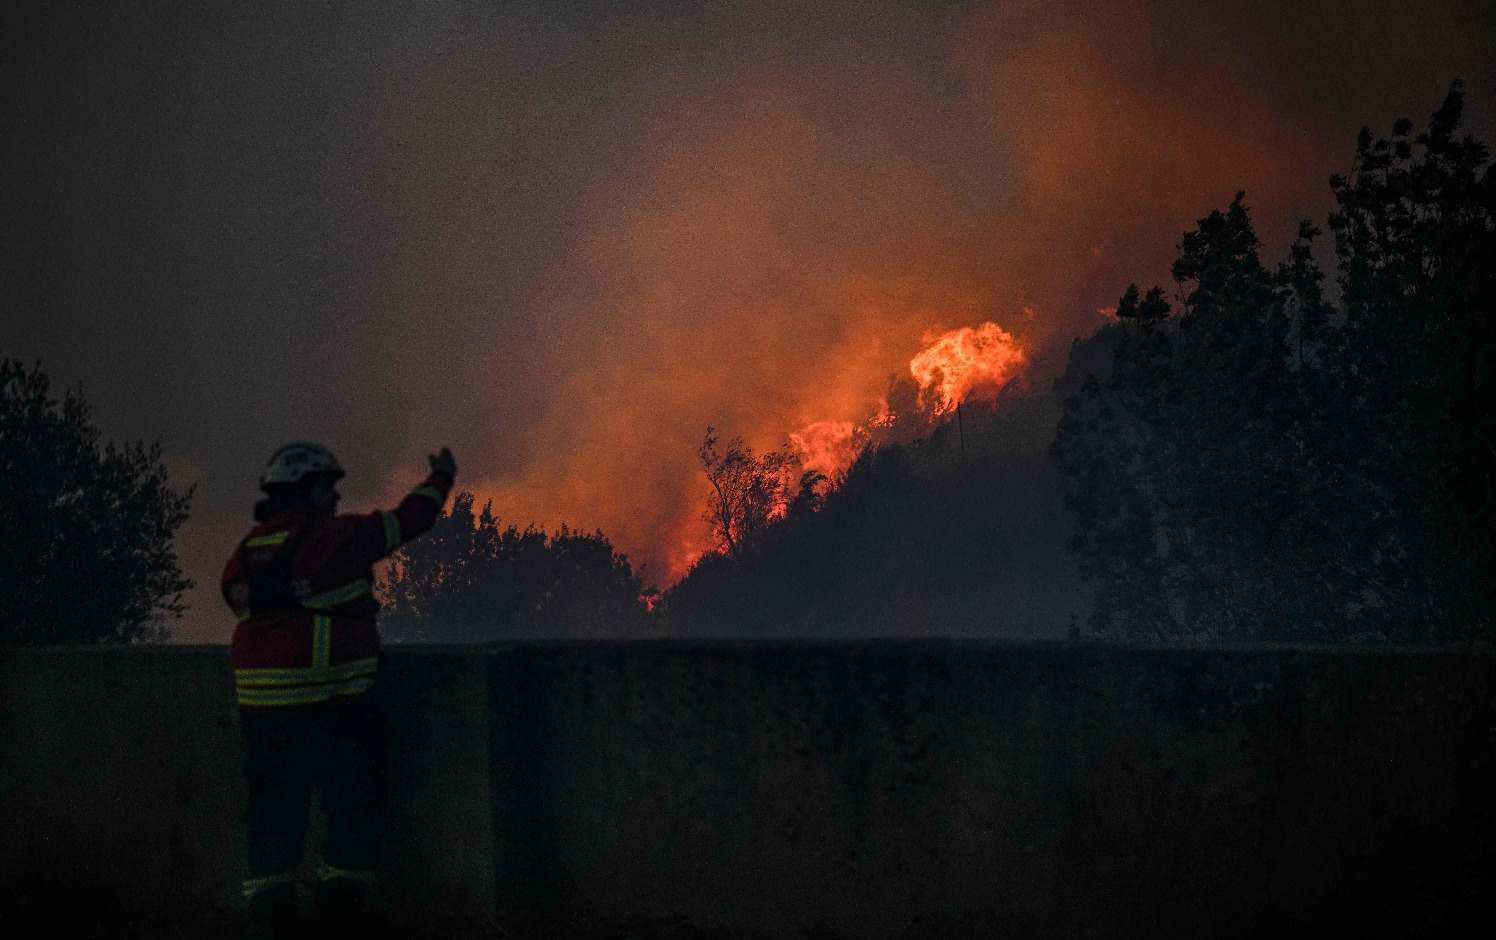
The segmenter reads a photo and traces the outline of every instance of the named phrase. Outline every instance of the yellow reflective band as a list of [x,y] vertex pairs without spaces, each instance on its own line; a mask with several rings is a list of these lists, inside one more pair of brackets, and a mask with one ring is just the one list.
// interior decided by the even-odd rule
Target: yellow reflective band
[[235,670],[237,701],[242,705],[265,706],[291,705],[323,702],[333,698],[361,694],[369,691],[373,686],[378,660],[376,656],[322,668],[297,668],[279,669],[263,668]]
[[314,616],[313,627],[313,639],[311,668],[315,670],[325,670],[329,664],[330,652],[330,632],[331,618],[324,614]]
[[368,578],[361,578],[342,587],[318,594],[300,601],[300,606],[305,609],[316,610],[324,610],[355,599],[371,592],[373,586]]
[[321,703],[333,698],[361,694],[373,688],[374,679],[372,675],[339,683],[306,688],[249,690],[244,688],[238,692],[238,703],[245,705],[283,705]]
[[437,488],[427,485],[417,486],[409,495],[421,496],[428,498],[436,502],[440,506],[445,502],[445,495]]
[[246,547],[254,548],[281,545],[286,541],[289,535],[289,531],[280,531],[257,536],[249,539],[244,543]]
[[363,694],[372,689],[375,677],[371,674],[333,683],[328,683],[310,687],[253,689],[247,688],[238,689],[237,700],[240,705],[261,706],[278,706],[319,703],[335,698]]
[[235,669],[236,684],[242,687],[305,685],[341,680],[356,675],[371,674],[377,669],[378,657],[366,657],[322,669],[300,668],[275,669],[271,668]]
[[238,621],[243,621],[248,619],[252,616],[252,612],[247,609],[236,609],[234,612]]
[[242,895],[245,901],[249,900],[260,891],[275,884],[293,884],[293,873],[288,872],[257,878],[245,879],[242,883]]
[[338,868],[323,861],[318,864],[316,875],[319,881],[325,881],[335,878],[342,878],[367,883],[373,882],[375,877],[374,872],[366,870],[353,870]]
[[401,543],[399,520],[394,513],[386,511],[379,511],[383,522],[387,552],[393,552]]

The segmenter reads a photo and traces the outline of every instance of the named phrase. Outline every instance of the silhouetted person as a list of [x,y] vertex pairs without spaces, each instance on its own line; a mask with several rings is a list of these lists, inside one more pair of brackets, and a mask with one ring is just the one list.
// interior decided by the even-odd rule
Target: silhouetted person
[[316,786],[327,814],[327,834],[315,898],[320,914],[335,919],[365,912],[375,869],[385,793],[382,727],[372,695],[379,652],[372,565],[433,525],[455,478],[455,461],[447,448],[430,458],[431,474],[392,511],[338,516],[336,483],[345,473],[332,452],[317,444],[295,443],[276,451],[259,482],[267,496],[254,507],[256,524],[227,561],[222,580],[223,595],[240,621],[232,639],[235,682],[247,749],[248,810],[246,819],[249,874],[242,887],[251,920],[274,935],[292,928],[297,918],[297,898],[293,875],[305,847],[312,789]]

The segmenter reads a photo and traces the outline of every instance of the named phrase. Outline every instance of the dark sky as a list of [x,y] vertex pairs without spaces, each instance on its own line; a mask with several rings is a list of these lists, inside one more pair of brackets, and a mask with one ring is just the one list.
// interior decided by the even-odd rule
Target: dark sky
[[345,510],[392,501],[422,475],[425,453],[447,443],[458,453],[463,484],[492,499],[502,520],[599,527],[663,583],[704,543],[694,451],[708,423],[767,447],[814,420],[863,420],[930,331],[996,321],[1028,349],[1033,387],[1046,388],[1073,336],[1093,330],[1128,281],[1162,281],[1180,232],[1244,188],[1270,255],[1280,251],[1302,215],[1324,216],[1329,173],[1348,171],[1356,129],[1427,118],[1456,76],[1469,85],[1471,126],[1490,142],[1496,106],[1496,16],[1484,2],[1194,2],[839,3],[207,3],[54,5],[6,15],[1,355],[40,361],[62,386],[81,382],[107,438],[161,440],[177,479],[199,489],[181,545],[186,570],[204,586],[177,632],[183,640],[226,641],[232,627],[216,596],[217,569],[244,527],[261,463],[283,441],[314,438],[333,446],[348,467]]

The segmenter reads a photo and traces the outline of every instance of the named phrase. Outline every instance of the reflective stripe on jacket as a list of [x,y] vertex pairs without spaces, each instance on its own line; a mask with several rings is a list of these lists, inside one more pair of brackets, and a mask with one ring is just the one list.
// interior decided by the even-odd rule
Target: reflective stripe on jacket
[[253,528],[239,545],[244,549],[270,551],[285,544],[290,533],[302,525],[309,526],[290,560],[289,577],[300,608],[252,614],[248,607],[249,594],[238,547],[223,568],[222,595],[240,621],[233,635],[233,660],[238,701],[241,707],[271,707],[315,704],[365,694],[373,685],[379,647],[372,566],[403,544],[428,530],[434,524],[451,484],[444,475],[433,474],[391,511],[306,519],[304,509],[290,509]]

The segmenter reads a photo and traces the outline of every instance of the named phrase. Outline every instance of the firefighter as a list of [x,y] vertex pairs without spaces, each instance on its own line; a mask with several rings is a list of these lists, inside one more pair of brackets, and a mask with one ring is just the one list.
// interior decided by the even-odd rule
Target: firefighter
[[315,443],[293,443],[275,452],[259,482],[266,495],[254,508],[255,524],[228,560],[222,578],[223,595],[239,620],[231,643],[237,698],[246,745],[248,875],[242,889],[251,920],[274,935],[291,929],[298,917],[294,872],[303,853],[314,786],[328,817],[325,846],[314,897],[320,915],[334,919],[365,912],[375,867],[384,790],[382,727],[372,694],[379,650],[372,565],[433,526],[454,482],[456,465],[448,448],[429,458],[431,474],[392,511],[337,515],[337,483],[345,474],[333,452]]

